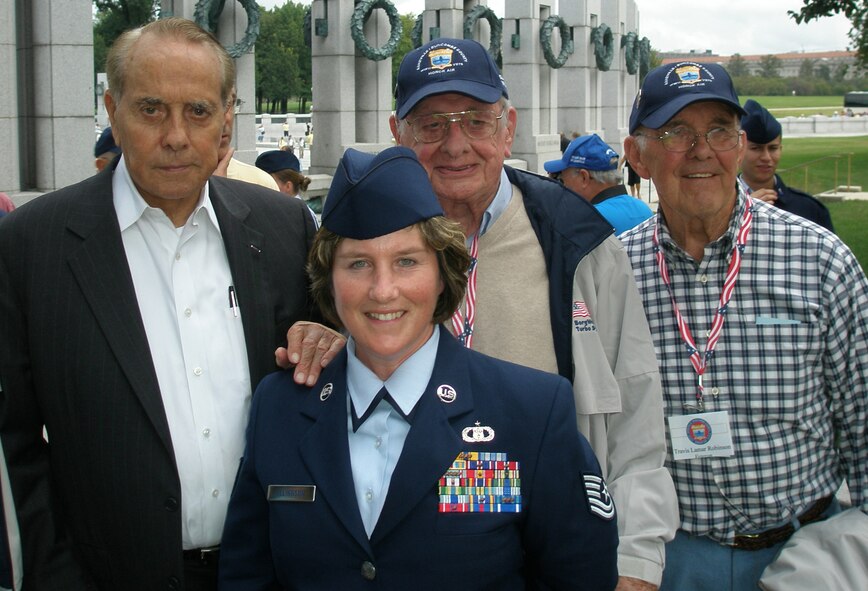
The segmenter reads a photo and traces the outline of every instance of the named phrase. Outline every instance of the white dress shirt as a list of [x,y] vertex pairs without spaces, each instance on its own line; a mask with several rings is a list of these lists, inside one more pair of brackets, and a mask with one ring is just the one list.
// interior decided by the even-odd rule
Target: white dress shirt
[[136,188],[121,156],[113,181],[113,196],[123,241],[169,425],[182,491],[183,548],[190,549],[219,544],[231,489],[243,450],[251,393],[249,371],[240,310],[230,306],[229,289],[233,282],[218,222],[211,202],[207,182],[195,210],[182,228],[176,228],[162,210],[148,206]]

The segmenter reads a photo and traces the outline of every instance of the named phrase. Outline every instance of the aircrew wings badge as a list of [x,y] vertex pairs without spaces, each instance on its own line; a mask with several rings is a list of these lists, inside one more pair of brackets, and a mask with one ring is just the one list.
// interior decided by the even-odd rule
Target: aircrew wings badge
[[583,473],[584,484],[589,510],[603,520],[610,521],[615,517],[615,509],[614,502],[607,489],[605,481],[601,477],[594,474]]

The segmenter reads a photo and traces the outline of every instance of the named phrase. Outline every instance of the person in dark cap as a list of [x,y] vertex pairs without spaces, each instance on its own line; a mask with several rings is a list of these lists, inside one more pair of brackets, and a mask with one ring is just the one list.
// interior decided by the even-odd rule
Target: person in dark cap
[[770,203],[781,209],[808,219],[834,232],[830,214],[826,206],[812,195],[786,186],[776,171],[782,152],[782,125],[766,108],[750,98],[744,105],[745,114],[741,119],[741,126],[747,137],[747,149],[741,164],[741,173],[739,178],[743,188],[752,198]]
[[348,345],[323,372],[311,395],[285,371],[267,376],[254,396],[245,453],[230,503],[221,547],[220,586],[222,591],[256,588],[329,589],[442,589],[452,581],[467,589],[525,590],[530,588],[612,590],[617,581],[615,509],[592,450],[576,429],[570,383],[561,377],[503,362],[466,349],[441,326],[464,296],[469,259],[460,225],[447,219],[413,150],[395,146],[375,156],[348,149],[336,170],[309,260],[313,296],[324,315],[343,326],[350,336]]
[[121,153],[121,149],[116,144],[112,132],[111,127],[107,126],[102,131],[94,147],[95,165],[98,172],[102,171],[108,165]]
[[[304,201],[301,192],[306,191],[311,182],[310,178],[302,174],[299,160],[292,152],[284,150],[274,150],[261,153],[255,162],[256,167],[270,174],[277,184],[280,192]],[[319,228],[319,222],[313,209],[307,206],[314,221],[315,227]]]
[[311,182],[310,178],[301,173],[301,167],[299,159],[292,153],[284,150],[273,150],[264,152],[258,156],[255,162],[256,167],[272,175],[282,193],[301,199],[300,192],[305,191]]
[[476,265],[468,277],[467,296],[447,324],[466,347],[502,359],[558,374],[572,381],[579,430],[587,437],[600,461],[620,514],[619,585],[653,589],[662,577],[664,542],[674,536],[678,521],[674,486],[664,466],[665,442],[659,371],[653,345],[626,255],[609,222],[588,203],[552,179],[505,166],[515,138],[517,111],[510,103],[507,86],[487,49],[474,40],[439,38],[407,53],[398,69],[395,112],[389,122],[396,143],[414,150],[447,217],[460,223]]
[[[834,494],[846,479],[854,506],[868,511],[868,448],[865,444],[865,426],[868,421],[868,281],[851,251],[832,233],[748,195],[737,182],[738,169],[747,147],[740,121],[745,115],[727,71],[719,65],[686,61],[660,66],[647,74],[633,105],[624,149],[639,174],[654,181],[660,202],[657,215],[620,237],[632,262],[661,367],[669,443],[667,464],[677,487],[682,524],[674,540],[668,543],[661,590],[721,591],[753,589],[795,530],[841,510]],[[826,566],[821,550],[809,567],[814,575]]]
[[619,155],[595,133],[574,139],[564,152],[562,158],[546,162],[543,167],[552,177],[557,179],[566,187],[590,202],[613,226],[617,235],[652,217],[653,213],[645,203],[630,196],[622,183],[623,178],[619,170]]

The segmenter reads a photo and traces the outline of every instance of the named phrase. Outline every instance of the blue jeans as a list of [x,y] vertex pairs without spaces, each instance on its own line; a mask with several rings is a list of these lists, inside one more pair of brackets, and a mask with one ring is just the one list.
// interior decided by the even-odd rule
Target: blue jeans
[[[785,542],[760,550],[742,550],[721,544],[705,536],[694,536],[678,529],[675,539],[666,544],[666,561],[660,591],[753,591],[759,589],[758,583],[765,568],[775,560]],[[832,503],[823,514],[823,519],[841,511],[840,503],[834,498]]]

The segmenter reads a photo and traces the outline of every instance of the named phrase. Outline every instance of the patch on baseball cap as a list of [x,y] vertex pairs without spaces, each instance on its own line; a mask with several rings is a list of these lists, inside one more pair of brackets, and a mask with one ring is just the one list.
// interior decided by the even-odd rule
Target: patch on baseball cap
[[453,92],[466,95],[482,102],[493,104],[503,97],[509,97],[506,85],[493,59],[483,46],[474,40],[438,38],[406,54],[399,68],[395,93],[397,118],[402,119],[423,99],[433,95]]
[[705,101],[721,102],[731,106],[740,117],[746,113],[741,106],[729,75],[723,67],[713,63],[704,64],[686,61],[661,66],[648,73],[634,102],[629,123],[629,131],[631,135],[641,125],[654,129],[661,127],[680,111],[694,102]]

